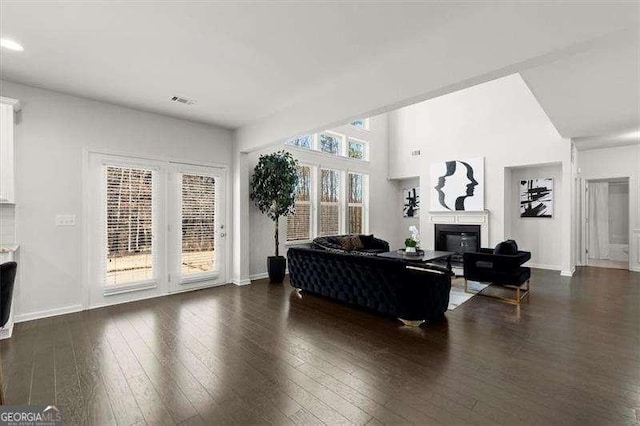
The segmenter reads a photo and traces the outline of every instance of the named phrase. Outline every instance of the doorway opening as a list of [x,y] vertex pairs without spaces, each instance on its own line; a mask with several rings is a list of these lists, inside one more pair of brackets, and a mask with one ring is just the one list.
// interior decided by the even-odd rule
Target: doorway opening
[[629,178],[617,178],[613,179],[586,180],[585,233],[586,238],[585,245],[586,266],[622,269],[629,269],[629,235],[630,229]]

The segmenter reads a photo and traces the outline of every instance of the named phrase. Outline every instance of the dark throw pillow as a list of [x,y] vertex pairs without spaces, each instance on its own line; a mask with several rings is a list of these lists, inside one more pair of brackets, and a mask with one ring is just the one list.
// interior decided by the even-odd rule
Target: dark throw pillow
[[351,243],[354,250],[359,250],[365,248],[365,247],[361,239],[358,235],[353,235],[355,236],[351,236]]
[[500,243],[495,247],[493,254],[498,255],[515,255],[518,253],[518,249],[517,245],[514,240],[508,240]]
[[348,237],[342,237],[338,239],[340,247],[345,251],[349,251],[353,250],[353,242],[351,236],[346,236]]
[[359,235],[359,238],[365,248],[370,248],[375,245],[374,240],[374,236],[373,234],[371,235]]

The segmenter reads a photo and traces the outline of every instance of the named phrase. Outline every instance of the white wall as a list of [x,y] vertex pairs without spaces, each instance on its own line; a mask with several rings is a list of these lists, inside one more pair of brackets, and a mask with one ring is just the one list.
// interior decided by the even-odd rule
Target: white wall
[[[433,247],[433,225],[429,219],[428,191],[433,185],[430,180],[429,169],[431,163],[448,160],[481,157],[485,157],[485,208],[490,211],[489,230],[489,243],[493,246],[505,238],[505,193],[505,168],[555,163],[562,164],[562,192],[570,195],[571,167],[571,143],[560,136],[520,76],[515,74],[506,77],[433,99],[389,113],[390,157],[390,177],[397,178],[419,176],[424,203],[421,209],[421,229],[424,239]],[[564,273],[571,274],[571,197],[557,199],[556,208],[562,224],[561,233],[545,232],[544,236],[550,245],[559,246],[562,254],[560,264]],[[518,241],[521,246],[536,246],[528,241]],[[421,156],[411,156],[411,151],[419,149]]]
[[[564,191],[562,171],[562,166],[558,164],[543,166],[521,167],[507,170],[505,174],[505,186],[509,193],[505,198],[505,238],[513,239],[518,242],[519,248],[531,252],[532,256],[529,266],[539,268],[561,270],[562,249],[561,245],[555,244],[549,239],[549,235],[562,235],[562,216],[568,213],[564,210],[557,208],[559,201],[568,196]],[[554,178],[554,205],[553,218],[520,218],[519,192],[520,188],[520,181],[534,178]]]
[[12,204],[0,204],[0,245],[12,243],[15,243],[16,239],[15,234],[15,206]]
[[[214,162],[231,165],[232,140],[230,131],[209,126],[66,95],[55,92],[2,81],[2,96],[20,99],[23,107],[16,124],[16,215],[17,241],[21,246],[21,286],[16,310],[19,319],[74,309],[82,306],[82,256],[82,187],[83,149],[89,147],[196,162]],[[56,227],[54,221],[56,214],[76,214],[78,223],[75,227]]]
[[629,177],[629,209],[630,221],[629,254],[629,269],[640,272],[640,145],[630,145],[617,147],[579,151],[578,158],[579,177],[584,180]]
[[[369,142],[369,163],[326,155],[299,149],[288,149],[301,163],[314,164],[361,172],[369,175],[369,232],[388,241],[396,237],[396,226],[398,219],[401,215],[401,206],[396,203],[396,189],[394,183],[388,181],[388,135],[387,116],[384,114],[370,118],[370,131],[365,131],[346,125],[331,129],[336,132]],[[252,277],[263,276],[266,271],[266,257],[274,255],[273,223],[251,203],[250,208],[250,273]],[[279,145],[272,148],[254,152],[249,155],[249,174],[257,163],[259,155],[283,149],[285,145]],[[282,219],[280,226],[280,254],[284,256],[286,249],[286,219]]]

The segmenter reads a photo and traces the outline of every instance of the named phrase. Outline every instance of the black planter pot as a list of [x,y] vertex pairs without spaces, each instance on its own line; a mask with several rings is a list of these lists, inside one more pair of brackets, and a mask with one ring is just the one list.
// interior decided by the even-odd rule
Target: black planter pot
[[271,283],[282,283],[284,279],[285,275],[286,267],[286,258],[282,256],[269,256],[268,259],[268,273]]

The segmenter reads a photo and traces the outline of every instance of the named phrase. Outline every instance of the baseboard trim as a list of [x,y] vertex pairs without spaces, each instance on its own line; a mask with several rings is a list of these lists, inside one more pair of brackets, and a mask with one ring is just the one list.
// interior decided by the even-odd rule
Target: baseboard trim
[[251,279],[249,278],[234,278],[232,281],[233,284],[238,286],[242,286],[251,284]]
[[552,270],[561,271],[561,267],[556,265],[541,264],[535,263],[530,263],[524,266],[526,266],[532,268],[539,269]]
[[562,270],[560,273],[561,276],[570,277],[572,277],[576,270],[576,268],[574,267],[570,270]]
[[[13,329],[15,322],[11,322],[2,327],[0,327],[0,340],[8,339],[12,337]],[[6,326],[9,325],[9,327]]]
[[[261,273],[250,275],[250,280],[252,281],[257,280],[264,279],[268,278],[268,272],[264,272],[262,273]],[[285,275],[289,275],[288,267],[285,271]]]
[[71,305],[63,307],[33,312],[24,314],[16,315],[14,323],[17,323],[29,321],[61,315],[79,312],[83,310],[83,306],[80,304],[75,305]]
[[268,278],[268,273],[266,272],[262,273],[261,273],[250,275],[250,277],[249,277],[251,281],[263,279]]

